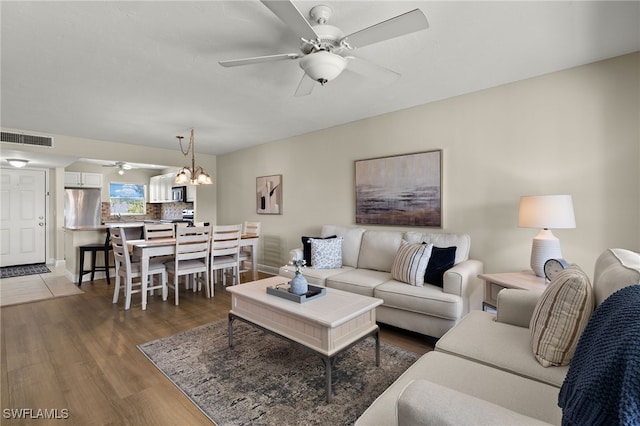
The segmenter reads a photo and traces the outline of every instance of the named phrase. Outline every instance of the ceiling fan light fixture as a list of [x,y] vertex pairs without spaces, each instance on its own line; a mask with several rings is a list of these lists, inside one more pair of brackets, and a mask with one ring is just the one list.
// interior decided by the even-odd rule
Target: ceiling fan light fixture
[[326,51],[320,51],[304,56],[300,61],[300,66],[309,77],[314,80],[319,82],[323,85],[339,76],[346,66],[347,60],[339,55]]

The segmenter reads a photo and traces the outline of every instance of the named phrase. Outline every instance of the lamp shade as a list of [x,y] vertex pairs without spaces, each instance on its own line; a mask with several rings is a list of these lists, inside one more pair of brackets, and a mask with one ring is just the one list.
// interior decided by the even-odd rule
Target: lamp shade
[[554,229],[567,228],[576,228],[572,199],[572,195],[546,195],[544,196],[524,196],[520,199],[518,227]]

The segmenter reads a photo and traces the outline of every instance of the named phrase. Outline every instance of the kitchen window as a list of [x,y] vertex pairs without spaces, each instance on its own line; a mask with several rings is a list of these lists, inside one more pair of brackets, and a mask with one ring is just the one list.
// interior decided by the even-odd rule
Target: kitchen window
[[110,182],[109,190],[110,204],[110,211],[111,215],[142,215],[146,214],[145,190],[145,185],[141,184],[122,183]]

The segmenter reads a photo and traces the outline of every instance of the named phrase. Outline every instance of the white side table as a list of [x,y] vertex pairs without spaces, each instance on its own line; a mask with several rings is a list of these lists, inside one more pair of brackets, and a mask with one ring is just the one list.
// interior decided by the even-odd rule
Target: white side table
[[485,281],[484,293],[483,310],[495,310],[497,305],[497,296],[500,291],[505,288],[544,291],[547,286],[546,278],[537,277],[533,271],[523,271],[521,272],[513,272],[489,274],[479,274],[478,277]]

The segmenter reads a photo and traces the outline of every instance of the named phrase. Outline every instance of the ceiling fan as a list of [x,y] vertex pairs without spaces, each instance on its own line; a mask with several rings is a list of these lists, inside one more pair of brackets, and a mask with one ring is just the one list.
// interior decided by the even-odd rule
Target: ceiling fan
[[120,175],[124,175],[126,169],[127,170],[131,170],[132,166],[124,162],[119,161],[112,164],[106,164],[102,166],[105,167],[117,167],[118,169],[118,174]]
[[309,15],[313,24],[308,22],[292,1],[272,0],[260,0],[263,4],[294,31],[301,39],[300,53],[288,53],[220,61],[220,66],[231,67],[283,60],[291,60],[300,59],[299,64],[305,73],[302,78],[295,93],[296,97],[310,94],[317,82],[323,85],[339,76],[345,69],[364,75],[376,77],[380,80],[390,82],[398,78],[399,74],[391,70],[346,54],[351,50],[425,29],[429,26],[427,19],[419,8],[378,23],[345,36],[340,29],[327,23],[332,14],[332,9],[325,5],[318,5],[311,8]]

